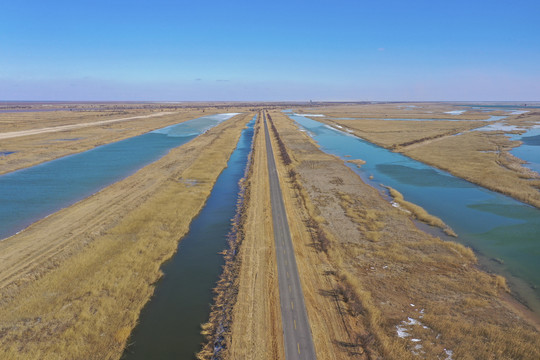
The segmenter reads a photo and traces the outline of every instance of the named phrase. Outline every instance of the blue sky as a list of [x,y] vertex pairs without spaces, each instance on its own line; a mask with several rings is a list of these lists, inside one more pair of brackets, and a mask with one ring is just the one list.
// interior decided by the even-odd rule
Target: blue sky
[[114,1],[3,0],[0,4],[0,100],[147,100],[151,101],[244,100],[449,100],[540,101],[540,1],[509,1],[338,1],[179,1]]

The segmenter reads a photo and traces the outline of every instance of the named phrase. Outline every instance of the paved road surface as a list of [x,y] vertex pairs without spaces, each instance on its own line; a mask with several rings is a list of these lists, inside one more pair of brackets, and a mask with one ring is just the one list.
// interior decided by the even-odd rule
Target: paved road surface
[[264,115],[265,132],[270,186],[272,213],[278,271],[278,275],[282,320],[285,351],[286,360],[306,359],[311,360],[316,359],[315,351],[310,327],[305,306],[303,294],[299,278],[291,237],[277,171],[267,125],[266,115]]

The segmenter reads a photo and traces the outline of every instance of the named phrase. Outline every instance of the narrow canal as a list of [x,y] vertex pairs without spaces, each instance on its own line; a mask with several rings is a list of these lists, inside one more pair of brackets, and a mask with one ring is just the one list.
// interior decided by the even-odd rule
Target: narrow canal
[[189,233],[180,241],[177,253],[162,268],[164,275],[157,285],[153,297],[141,312],[140,321],[128,341],[128,346],[121,359],[125,360],[148,359],[195,359],[195,354],[199,349],[203,340],[200,325],[208,320],[213,291],[224,264],[223,257],[219,254],[227,245],[226,238],[231,228],[231,220],[235,214],[240,189],[239,182],[245,173],[253,139],[255,118],[248,123],[248,128],[243,130],[237,146],[229,160],[227,166],[218,178],[204,208],[191,224]]
[[237,114],[218,114],[190,120],[127,139],[105,145],[80,153],[64,157],[28,168],[5,174],[0,176],[0,239],[13,235],[38,220],[89,196],[105,187],[130,175],[139,169],[159,159],[170,150],[187,142],[220,123]]
[[[460,236],[455,240],[473,248],[479,255],[488,269],[507,276],[513,291],[536,312],[540,314],[540,210],[498,193],[491,191],[409,158],[401,154],[392,152],[357,137],[311,119],[288,113],[289,117],[307,131],[320,146],[322,150],[340,157],[344,160],[361,159],[367,162],[359,168],[351,164],[351,168],[361,176],[365,182],[381,190],[380,184],[393,187],[404,195],[405,199],[421,206],[447,223]],[[534,137],[531,142],[536,143]]]

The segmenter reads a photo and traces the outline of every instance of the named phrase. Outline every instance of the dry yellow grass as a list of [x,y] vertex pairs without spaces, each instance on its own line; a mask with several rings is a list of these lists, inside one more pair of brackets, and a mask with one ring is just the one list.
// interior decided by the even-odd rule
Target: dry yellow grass
[[[355,335],[353,344],[373,358],[401,359],[428,358],[447,358],[446,350],[451,350],[455,359],[536,359],[540,357],[540,333],[505,298],[506,290],[502,278],[477,270],[475,256],[471,250],[454,242],[446,242],[418,230],[404,212],[393,207],[374,189],[368,186],[339,159],[321,152],[305,134],[297,130],[291,121],[282,114],[271,114],[291,157],[301,193],[305,193],[313,206],[314,217],[327,233],[330,243],[326,256],[338,285],[335,292],[346,310],[345,323],[354,325],[349,329]],[[398,329],[409,334],[402,338],[398,337]],[[309,262],[316,264],[316,257]]]
[[7,156],[0,156],[0,174],[10,172],[64,156],[88,150],[92,148],[138,135],[160,128],[206,115],[216,114],[209,109],[185,109],[168,112],[146,110],[113,112],[109,111],[77,112],[62,111],[52,112],[6,113],[0,114],[1,134],[12,131],[31,130],[60,126],[67,126],[77,124],[87,124],[118,119],[151,115],[151,117],[134,119],[106,124],[97,124],[87,127],[5,139],[0,140],[0,151],[9,151],[14,153]]
[[360,167],[366,163],[364,160],[360,159],[351,159],[353,160],[348,160],[347,162],[355,164],[358,167]]
[[237,278],[238,294],[232,313],[232,325],[226,339],[227,348],[223,356],[227,359],[284,359],[284,354],[279,296],[271,213],[264,131],[259,116],[254,141],[253,161],[250,174],[246,184],[249,188],[250,195],[245,208],[245,220],[242,231],[243,237],[237,260],[240,264]]
[[447,111],[462,110],[465,108],[442,103],[389,103],[385,104],[381,103],[379,104],[333,104],[307,108],[298,111],[302,113],[319,114],[324,114],[330,117],[339,118],[394,118],[427,119],[457,119],[474,120],[487,119],[491,115],[503,115],[503,112],[491,112],[487,115],[479,110],[470,110],[466,113],[461,115],[454,115],[446,113]]
[[152,294],[153,285],[160,276],[160,265],[176,251],[178,241],[188,230],[190,222],[203,206],[217,177],[224,167],[237,142],[242,129],[253,114],[244,114],[223,123],[126,179],[110,186],[97,194],[36,223],[23,232],[0,243],[0,252],[4,258],[0,266],[0,291],[2,305],[0,309],[0,358],[5,359],[116,359],[120,357],[131,329],[135,326],[140,310]]
[[485,125],[485,122],[475,121],[444,121],[440,120],[434,121],[401,121],[379,120],[332,120],[323,118],[318,120],[332,125],[335,124],[353,131],[355,135],[381,146],[395,150],[399,150],[401,147],[408,146],[429,141],[434,141]]
[[[349,359],[354,358],[363,359],[366,355],[362,347],[355,344],[356,334],[350,330],[355,326],[345,314],[345,305],[336,295],[338,284],[334,277],[336,270],[324,251],[327,234],[323,228],[316,229],[311,226],[312,221],[321,220],[317,207],[307,195],[304,189],[298,187],[296,176],[291,170],[295,170],[298,161],[291,152],[292,165],[285,165],[281,156],[275,134],[271,131],[271,135],[281,187],[302,288],[316,352],[318,359]],[[289,129],[285,129],[276,123],[280,137],[286,136]],[[272,119],[278,115],[272,112]]]
[[446,234],[452,236],[457,237],[457,234],[447,225],[439,218],[433,215],[429,214],[426,210],[419,206],[404,199],[402,194],[398,191],[390,187],[386,187],[396,203],[404,209],[411,213],[415,218],[428,224],[434,226],[438,227],[444,230]]
[[449,137],[437,142],[410,149],[404,149],[404,154],[428,164],[447,171],[457,176],[487,188],[513,197],[540,208],[540,176],[521,165],[520,161],[507,152],[518,143],[510,140],[501,133],[485,132],[469,132],[459,136]]
[[[340,120],[328,118],[317,118],[317,120],[332,125],[337,125],[350,130],[357,136],[394,151],[399,151],[410,157],[492,190],[511,196],[520,201],[540,207],[540,175],[523,166],[524,162],[512,156],[509,152],[513,147],[518,146],[519,142],[510,140],[501,132],[493,132],[467,131],[487,124],[483,121],[396,121],[374,120]],[[442,112],[452,108],[447,105],[433,104],[418,104],[424,111],[416,109],[408,109],[395,104],[379,105],[324,107],[317,110],[325,114],[353,117],[370,117],[379,118],[383,117],[424,118],[450,118],[473,119],[479,118],[472,112],[458,116],[451,116]],[[520,115],[509,116],[505,121],[511,124],[527,128],[540,119],[538,114],[533,112]],[[490,115],[508,115],[503,112],[490,112]],[[489,116],[482,114],[484,119]]]

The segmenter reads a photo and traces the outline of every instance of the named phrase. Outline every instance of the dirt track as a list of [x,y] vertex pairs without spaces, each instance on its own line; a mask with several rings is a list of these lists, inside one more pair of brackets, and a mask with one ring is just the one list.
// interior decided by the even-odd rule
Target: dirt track
[[93,126],[98,126],[113,123],[131,120],[162,116],[172,114],[175,112],[163,112],[159,113],[144,115],[117,119],[105,120],[89,123],[84,123],[67,125],[37,129],[0,133],[0,140],[5,139],[19,137],[23,136],[36,135],[46,133],[63,131],[76,129]]

